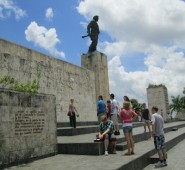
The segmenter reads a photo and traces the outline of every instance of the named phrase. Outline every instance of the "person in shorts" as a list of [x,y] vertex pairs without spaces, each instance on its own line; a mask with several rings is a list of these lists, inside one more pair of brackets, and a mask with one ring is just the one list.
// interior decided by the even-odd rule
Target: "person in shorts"
[[113,132],[114,132],[114,128],[113,123],[112,121],[107,119],[106,115],[103,115],[101,118],[101,122],[99,126],[99,139],[103,140],[104,142],[105,151],[105,155],[108,156],[108,150],[109,142],[112,142],[113,146],[113,153],[116,154],[116,138]]
[[167,162],[166,160],[167,158],[165,143],[164,131],[163,127],[164,123],[163,117],[158,113],[158,108],[154,106],[153,108],[152,106],[152,115],[151,119],[152,125],[152,133],[154,138],[154,142],[155,148],[157,151],[159,156],[159,160],[157,164],[156,163],[155,167],[160,167],[167,166]]
[[118,118],[118,102],[115,100],[114,95],[115,94],[110,94],[111,106],[111,119],[113,122],[115,131],[114,134],[116,135],[120,135],[119,129]]
[[152,137],[151,129],[150,125],[151,127],[150,120],[150,114],[149,109],[146,108],[146,104],[144,103],[143,102],[142,107],[141,117],[142,119],[144,128],[144,132],[146,132],[146,127],[147,125],[150,135],[151,139]]
[[132,125],[132,121],[133,117],[137,116],[137,115],[130,107],[130,102],[124,102],[123,104],[123,108],[121,108],[120,115],[121,121],[122,119],[123,128],[123,132],[127,143],[128,151],[128,152],[123,155],[129,155],[127,156],[135,154],[134,151],[134,144],[132,130],[133,129]]

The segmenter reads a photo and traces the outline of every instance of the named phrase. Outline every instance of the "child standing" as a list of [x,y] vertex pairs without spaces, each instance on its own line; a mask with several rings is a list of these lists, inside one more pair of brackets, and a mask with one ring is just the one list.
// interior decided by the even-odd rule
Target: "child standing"
[[138,116],[137,115],[131,108],[130,110],[130,102],[124,102],[123,104],[123,108],[121,108],[120,117],[122,121],[123,125],[123,130],[125,138],[127,142],[128,152],[124,154],[126,155],[130,155],[135,154],[134,151],[134,143],[132,133],[132,120],[134,116]]

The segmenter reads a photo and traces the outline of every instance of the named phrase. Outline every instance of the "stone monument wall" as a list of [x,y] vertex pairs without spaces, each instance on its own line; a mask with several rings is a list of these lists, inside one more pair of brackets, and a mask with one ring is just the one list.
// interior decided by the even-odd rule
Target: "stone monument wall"
[[160,112],[163,117],[165,121],[168,117],[169,112],[169,108],[168,95],[167,88],[164,86],[159,86],[155,87],[151,87],[147,88],[147,95],[148,103],[148,107],[151,113],[151,110],[153,106],[157,106],[159,109],[159,114]]
[[57,122],[68,122],[69,120],[68,116],[66,116],[68,110],[70,98],[74,98],[76,107],[81,117],[77,118],[77,122],[97,121],[96,110],[96,104],[95,81],[95,76],[94,72],[87,69],[76,66],[66,62],[40,53],[35,51],[2,39],[0,39],[0,70],[1,68],[0,76],[11,76],[24,83],[35,79],[37,70],[40,70],[41,72],[40,84],[39,93],[47,94],[51,94],[56,96],[56,102]]
[[0,89],[0,164],[10,164],[16,162],[20,162],[31,158],[47,156],[52,155],[57,153],[56,113],[55,103],[57,99],[52,95],[43,95],[39,94],[34,96],[14,91],[4,89]]
[[97,51],[96,51],[91,54],[83,54],[81,58],[81,63],[82,67],[93,71],[95,74],[95,82],[96,98],[100,95],[102,95],[105,101],[110,99],[109,92],[109,86],[108,69],[107,56],[104,54]]

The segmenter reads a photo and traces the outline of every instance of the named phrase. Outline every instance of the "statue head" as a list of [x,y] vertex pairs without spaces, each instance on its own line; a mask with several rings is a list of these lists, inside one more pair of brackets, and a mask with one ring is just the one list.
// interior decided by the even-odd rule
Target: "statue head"
[[93,21],[94,20],[97,22],[99,19],[99,15],[98,17],[97,15],[93,17]]

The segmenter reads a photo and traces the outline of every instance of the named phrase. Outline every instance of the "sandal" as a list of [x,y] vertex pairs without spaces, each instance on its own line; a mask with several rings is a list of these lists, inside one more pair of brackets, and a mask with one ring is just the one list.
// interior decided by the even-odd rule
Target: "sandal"
[[135,154],[132,150],[131,153],[133,156]]
[[128,153],[128,152],[123,155],[128,156],[132,155],[130,154],[132,153]]

